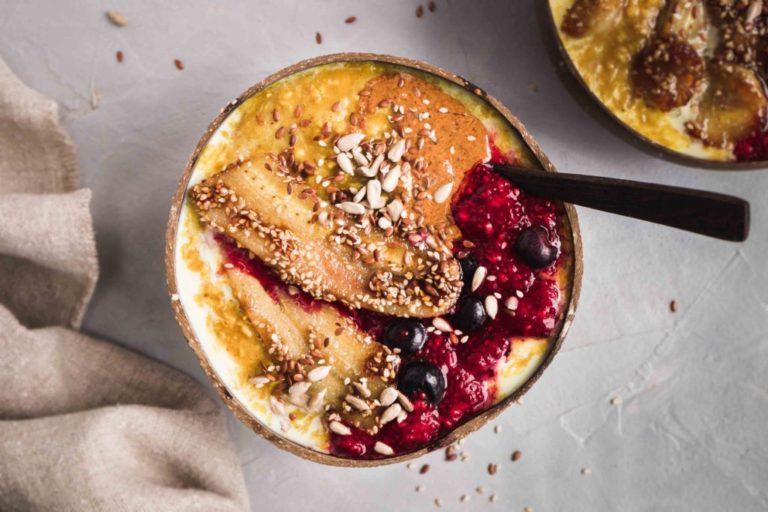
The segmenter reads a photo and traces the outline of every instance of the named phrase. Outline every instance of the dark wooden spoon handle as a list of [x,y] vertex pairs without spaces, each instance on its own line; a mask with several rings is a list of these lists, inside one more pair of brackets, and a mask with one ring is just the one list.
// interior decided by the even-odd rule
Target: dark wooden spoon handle
[[750,206],[747,201],[733,196],[685,188],[616,179],[573,174],[553,173],[495,164],[494,169],[529,194],[566,202],[603,211],[652,222],[730,241],[745,241],[748,235]]

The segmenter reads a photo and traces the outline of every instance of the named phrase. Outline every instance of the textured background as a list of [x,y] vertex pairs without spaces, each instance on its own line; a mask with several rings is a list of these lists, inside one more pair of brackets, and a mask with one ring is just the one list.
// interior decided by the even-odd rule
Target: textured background
[[[101,265],[101,280],[84,324],[87,331],[133,348],[205,380],[172,317],[164,285],[163,238],[170,198],[187,158],[207,124],[227,101],[266,75],[303,58],[339,51],[371,51],[420,58],[456,72],[489,90],[521,118],[559,169],[697,187],[741,195],[753,202],[753,233],[747,244],[730,244],[579,208],[585,258],[584,286],[576,322],[558,358],[521,404],[505,412],[498,421],[470,437],[462,447],[472,458],[445,464],[442,452],[418,461],[433,466],[426,476],[403,465],[372,470],[348,470],[316,466],[270,446],[230,417],[231,432],[238,447],[254,510],[432,510],[437,496],[448,510],[629,510],[765,510],[768,506],[768,275],[767,265],[768,172],[733,173],[706,171],[665,162],[630,141],[621,129],[609,122],[560,71],[532,0],[438,1],[438,12],[415,18],[416,1],[298,1],[198,0],[192,1],[0,0],[0,54],[27,84],[59,100],[66,125],[77,144],[84,183],[94,191],[93,207]],[[118,9],[130,19],[127,27],[115,28],[103,17],[106,9]],[[489,477],[485,466],[497,462],[499,473]],[[509,454],[518,448],[524,457],[512,464]],[[677,314],[668,310],[672,298],[680,305]],[[356,14],[358,22],[346,26],[344,18]],[[315,31],[323,32],[323,45],[315,44]],[[186,65],[182,72],[173,67],[177,57]],[[122,65],[115,60],[118,49],[126,55]],[[488,502],[490,491],[500,496],[496,504]],[[487,488],[483,496],[473,490],[480,484]],[[458,501],[464,492],[472,497],[468,503]]]

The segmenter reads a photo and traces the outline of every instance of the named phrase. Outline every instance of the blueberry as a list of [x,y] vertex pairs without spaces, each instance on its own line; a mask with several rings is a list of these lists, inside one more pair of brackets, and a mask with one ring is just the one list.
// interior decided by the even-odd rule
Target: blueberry
[[476,296],[472,295],[468,295],[462,299],[455,314],[454,322],[456,326],[464,332],[472,332],[477,330],[483,326],[487,319],[487,315],[482,300]]
[[465,283],[466,284],[470,282],[478,266],[477,259],[472,255],[468,255],[463,258],[459,260],[461,268],[462,274],[462,278]]
[[434,364],[427,361],[413,361],[401,367],[398,377],[398,389],[406,395],[410,397],[419,392],[423,392],[429,401],[435,404],[439,403],[442,399],[446,390],[446,382],[445,377],[439,367]]
[[540,225],[527,228],[519,234],[515,243],[515,252],[526,264],[532,268],[542,268],[551,265],[557,258],[559,254],[559,245],[550,239],[549,231],[544,227]]
[[427,333],[425,328],[421,322],[417,320],[404,318],[397,318],[389,323],[382,332],[382,342],[391,348],[399,348],[403,354],[409,354],[417,351],[421,349],[425,343],[427,338]]

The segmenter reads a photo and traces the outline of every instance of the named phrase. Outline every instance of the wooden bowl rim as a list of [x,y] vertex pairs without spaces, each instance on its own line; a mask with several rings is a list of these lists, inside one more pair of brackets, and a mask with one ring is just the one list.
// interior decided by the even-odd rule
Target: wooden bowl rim
[[175,258],[179,221],[188,183],[199,155],[213,133],[232,111],[244,101],[272,84],[286,77],[313,67],[336,63],[370,61],[402,66],[434,75],[456,84],[476,94],[498,111],[518,132],[544,169],[551,172],[556,172],[555,168],[519,120],[498,100],[464,78],[432,65],[415,60],[388,55],[368,53],[336,53],[304,60],[283,69],[265,78],[249,88],[236,99],[227,104],[210,124],[192,152],[173,197],[166,234],[165,247],[165,261],[167,285],[176,319],[189,345],[195,353],[205,373],[224,402],[237,418],[251,428],[255,432],[280,448],[305,459],[322,464],[344,467],[372,467],[398,463],[416,458],[449,445],[463,438],[496,417],[512,403],[522,397],[541,376],[559,350],[573,321],[580,292],[583,271],[582,242],[576,209],[570,204],[564,205],[573,240],[573,269],[570,298],[558,335],[548,353],[534,372],[520,388],[493,406],[467,421],[441,438],[418,450],[393,457],[370,460],[348,459],[317,451],[284,438],[255,418],[242,403],[231,394],[208,360],[200,343],[187,318],[178,296],[175,271]]
[[628,132],[637,141],[660,153],[656,154],[652,152],[655,157],[690,167],[714,171],[731,172],[758,171],[768,169],[768,160],[756,161],[718,161],[686,154],[672,149],[636,131],[622,120],[606,105],[602,101],[589,86],[576,66],[566,48],[557,25],[552,7],[553,0],[547,0],[545,9],[549,27],[559,52],[565,63],[570,73],[590,98],[594,102],[615,122]]

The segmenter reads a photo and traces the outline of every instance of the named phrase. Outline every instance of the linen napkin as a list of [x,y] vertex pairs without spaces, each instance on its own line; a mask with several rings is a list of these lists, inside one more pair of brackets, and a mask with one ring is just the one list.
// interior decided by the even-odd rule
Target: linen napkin
[[115,345],[83,335],[77,331],[97,278],[97,259],[89,208],[90,190],[77,190],[78,170],[73,145],[59,123],[56,103],[21,83],[0,58],[0,511],[235,511],[249,508],[242,473],[230,442],[222,412],[197,383],[177,371]]

